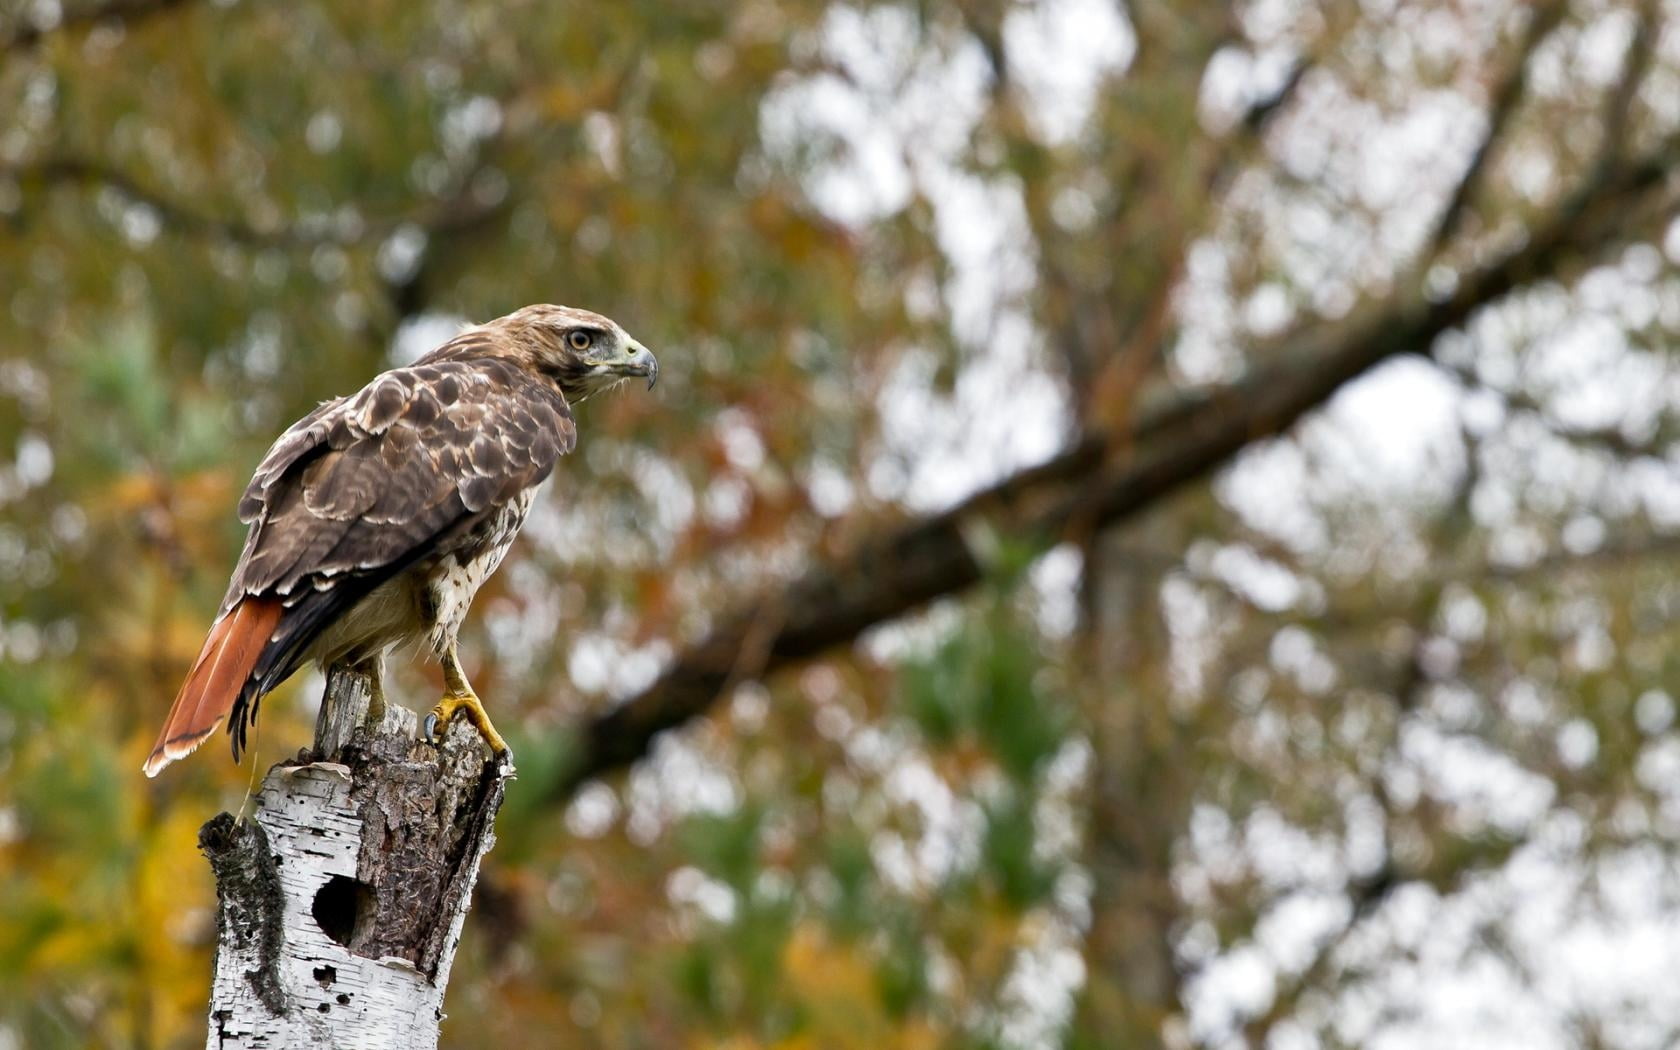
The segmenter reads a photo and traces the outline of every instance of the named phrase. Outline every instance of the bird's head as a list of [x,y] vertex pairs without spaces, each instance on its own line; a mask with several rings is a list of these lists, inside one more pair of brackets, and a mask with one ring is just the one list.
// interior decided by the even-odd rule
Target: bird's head
[[632,378],[646,378],[651,389],[659,375],[659,365],[653,354],[610,318],[585,310],[555,305],[537,305],[524,308],[493,323],[514,331],[529,357],[528,365],[553,379],[572,404]]

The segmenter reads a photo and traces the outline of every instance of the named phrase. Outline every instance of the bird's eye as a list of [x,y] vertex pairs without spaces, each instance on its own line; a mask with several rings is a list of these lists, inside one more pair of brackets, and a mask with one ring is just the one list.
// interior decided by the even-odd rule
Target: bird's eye
[[575,330],[569,333],[568,340],[570,347],[575,351],[582,352],[587,350],[593,345],[594,337],[591,333],[581,330]]

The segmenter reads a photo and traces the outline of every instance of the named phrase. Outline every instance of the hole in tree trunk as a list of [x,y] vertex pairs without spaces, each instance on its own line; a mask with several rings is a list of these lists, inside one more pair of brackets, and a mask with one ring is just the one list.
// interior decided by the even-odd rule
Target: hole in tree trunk
[[317,891],[312,906],[312,915],[324,933],[337,943],[348,947],[363,909],[371,899],[371,888],[355,879],[335,874]]

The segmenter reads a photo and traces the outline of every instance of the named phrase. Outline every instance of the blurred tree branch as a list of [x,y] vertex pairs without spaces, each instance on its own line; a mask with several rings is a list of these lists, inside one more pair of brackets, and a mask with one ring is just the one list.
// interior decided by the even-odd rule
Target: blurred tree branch
[[[1406,617],[1389,601],[1351,603],[1344,600],[1333,610],[1298,613],[1270,611],[1253,606],[1245,596],[1228,587],[1222,580],[1197,577],[1197,582],[1220,587],[1221,592],[1254,613],[1264,616],[1263,625],[1240,644],[1229,647],[1219,661],[1214,677],[1229,682],[1236,671],[1262,661],[1278,630],[1290,626],[1301,628],[1324,640],[1344,645],[1357,642],[1374,651],[1381,651],[1383,632]],[[1527,586],[1583,573],[1617,573],[1680,557],[1680,533],[1652,536],[1582,551],[1557,550],[1530,563],[1515,565],[1482,564],[1468,567],[1456,565],[1418,581],[1422,586],[1438,590],[1455,583],[1474,588],[1488,585]],[[1156,566],[1165,566],[1166,560],[1157,552],[1127,548]]]
[[228,242],[250,248],[310,248],[323,245],[352,246],[384,237],[406,225],[413,225],[429,234],[456,232],[478,225],[504,210],[504,202],[488,203],[476,199],[470,190],[470,179],[448,197],[416,204],[407,212],[374,218],[353,235],[297,224],[260,227],[238,217],[214,215],[199,210],[141,182],[135,177],[102,161],[65,155],[18,165],[0,165],[0,177],[9,177],[25,188],[65,186],[111,190],[130,201],[153,209],[165,228],[183,236]]
[[1661,195],[1680,150],[1680,139],[1672,139],[1637,160],[1615,159],[1601,166],[1530,229],[1528,237],[1498,260],[1464,275],[1450,298],[1431,300],[1416,278],[1387,300],[1370,303],[1342,320],[1311,325],[1255,359],[1263,363],[1246,377],[1217,390],[1145,405],[1132,428],[1118,433],[1089,432],[1061,455],[1006,479],[940,514],[883,528],[839,561],[812,567],[778,593],[761,596],[720,617],[707,635],[681,653],[651,686],[583,727],[576,759],[550,791],[558,801],[588,780],[643,757],[657,735],[707,711],[729,681],[745,641],[768,607],[787,611],[764,650],[763,670],[768,673],[855,638],[865,629],[979,582],[986,570],[965,539],[977,527],[1042,542],[1080,535],[1127,517],[1211,472],[1255,441],[1282,433],[1353,379],[1395,356],[1429,352],[1434,339],[1516,288],[1565,273],[1581,259],[1629,237],[1628,216]]
[[1600,176],[1620,158],[1626,155],[1634,102],[1650,70],[1660,30],[1660,5],[1658,0],[1639,0],[1637,21],[1624,59],[1622,73],[1605,100],[1602,120],[1603,132],[1597,159],[1597,171]]
[[1525,94],[1530,64],[1534,54],[1563,19],[1569,5],[1563,0],[1550,0],[1530,7],[1527,29],[1509,70],[1491,94],[1491,101],[1487,115],[1487,129],[1472,156],[1436,226],[1430,242],[1429,255],[1437,255],[1447,246],[1458,231],[1467,211],[1471,199],[1481,186],[1486,166]]
[[1557,419],[1553,410],[1539,398],[1527,392],[1502,390],[1477,383],[1476,388],[1487,392],[1502,402],[1507,412],[1529,414],[1541,420],[1549,431],[1566,441],[1579,446],[1599,448],[1621,458],[1631,459],[1643,456],[1659,456],[1664,454],[1667,436],[1659,431],[1642,439],[1631,436],[1618,426],[1585,427],[1568,424]]
[[120,19],[126,24],[131,24],[175,8],[184,6],[190,0],[105,0],[105,2],[87,7],[74,7],[62,13],[56,25],[46,29],[25,18],[8,27],[0,28],[0,53],[25,51],[38,45],[51,35],[65,30],[86,28],[107,20]]
[[[527,146],[546,126],[539,105],[532,104],[545,92],[540,80],[522,84],[498,97],[497,104],[504,116],[494,133],[479,141],[472,161],[451,182],[454,187],[449,199],[471,203],[475,206],[457,209],[450,221],[417,225],[426,238],[409,273],[395,278],[380,276],[389,313],[386,324],[369,332],[382,343],[392,338],[405,320],[423,314],[432,304],[442,263],[467,257],[460,242],[489,231],[493,220],[511,213],[525,180],[507,179],[507,190],[494,204],[473,198],[473,187],[483,176],[504,165],[515,146]],[[637,61],[622,59],[603,69],[591,93],[591,103],[603,110],[616,110],[637,73]],[[439,251],[441,241],[449,240],[450,251]]]
[[[1380,757],[1368,778],[1370,794],[1382,819],[1382,859],[1370,872],[1348,876],[1343,890],[1349,907],[1341,922],[1321,938],[1306,965],[1281,982],[1269,1005],[1243,1023],[1242,1034],[1247,1045],[1265,1046],[1277,1025],[1293,1015],[1305,995],[1320,987],[1337,963],[1337,954],[1402,885],[1423,881],[1440,891],[1459,885],[1507,857],[1517,843],[1509,839],[1466,835],[1462,849],[1438,850],[1422,865],[1405,863],[1395,855],[1392,828],[1396,818],[1417,807],[1397,807],[1384,774],[1386,762],[1400,759],[1400,735],[1404,721],[1422,709],[1427,689],[1435,679],[1426,665],[1425,643],[1434,633],[1450,583],[1458,577],[1448,574],[1426,580],[1400,613],[1406,623],[1412,645],[1386,688],[1376,687],[1393,698],[1395,710]],[[1430,549],[1442,552],[1449,564],[1472,536],[1476,524],[1470,502],[1481,475],[1473,435],[1461,429],[1467,467],[1452,498],[1430,529]]]
[[13,179],[23,188],[64,186],[110,190],[132,202],[151,208],[166,228],[186,236],[221,240],[249,247],[310,247],[325,243],[340,243],[342,239],[333,235],[309,236],[296,229],[281,227],[272,229],[260,228],[238,218],[205,214],[142,183],[136,178],[101,161],[65,156],[16,165],[0,166],[0,175]]

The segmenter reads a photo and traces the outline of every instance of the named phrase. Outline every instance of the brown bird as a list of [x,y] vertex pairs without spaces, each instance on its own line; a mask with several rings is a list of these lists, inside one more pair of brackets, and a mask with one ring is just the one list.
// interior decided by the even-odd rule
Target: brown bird
[[191,752],[226,723],[236,762],[261,699],[305,663],[355,669],[372,676],[375,705],[384,703],[380,679],[385,653],[406,641],[421,641],[442,662],[447,691],[426,720],[426,737],[438,737],[457,713],[465,713],[498,757],[508,751],[463,674],[457,655],[457,634],[478,588],[497,568],[526,517],[536,488],[577,441],[571,405],[632,377],[646,377],[650,389],[659,373],[655,356],[604,315],[561,306],[533,305],[462,333],[416,362],[379,375],[356,394],[326,402],[282,433],[259,465],[237,509],[250,531],[215,622],[143,767],[149,777]]

